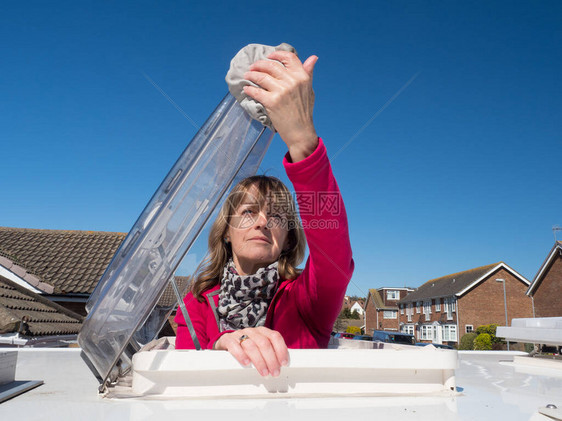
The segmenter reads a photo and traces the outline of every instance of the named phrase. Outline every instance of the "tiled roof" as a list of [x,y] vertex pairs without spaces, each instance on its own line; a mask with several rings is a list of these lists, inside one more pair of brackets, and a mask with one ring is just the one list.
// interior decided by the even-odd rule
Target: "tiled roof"
[[[163,293],[157,305],[163,307],[177,306],[177,301],[171,284],[168,284]],[[189,284],[190,277],[180,276],[175,276],[174,278],[175,280],[181,295],[184,297],[187,291],[186,289],[188,282]]]
[[548,270],[547,270],[558,256],[557,250],[562,254],[562,241],[556,241],[553,247],[550,251],[534,278],[527,291],[526,294],[530,296],[533,296],[539,287],[543,280]]
[[369,289],[369,295],[371,296],[376,309],[389,310],[395,310],[397,306],[386,306],[378,290],[374,289]]
[[18,332],[25,336],[61,335],[78,333],[82,324],[82,317],[63,307],[7,279],[0,275],[0,333]]
[[29,229],[0,227],[0,265],[4,266],[24,279],[37,288],[47,293],[62,294],[70,293],[81,294],[91,294],[113,256],[126,236],[124,233],[82,231]]
[[399,303],[407,303],[437,297],[445,297],[454,295],[462,291],[497,266],[503,262],[499,262],[483,266],[433,279],[426,282],[416,290],[407,295],[404,299],[400,300]]
[[351,305],[352,308],[356,303],[362,308],[364,308],[365,304],[364,299],[358,299],[360,300],[353,301]]

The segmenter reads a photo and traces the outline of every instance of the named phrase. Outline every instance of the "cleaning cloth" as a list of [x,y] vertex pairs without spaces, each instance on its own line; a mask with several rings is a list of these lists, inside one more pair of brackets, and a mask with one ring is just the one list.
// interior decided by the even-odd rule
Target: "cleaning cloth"
[[277,46],[270,46],[259,44],[250,44],[240,50],[231,61],[230,68],[225,79],[228,85],[230,93],[235,97],[245,111],[253,118],[259,121],[265,126],[274,131],[276,131],[263,105],[245,94],[243,90],[244,86],[249,85],[258,86],[253,83],[244,79],[243,76],[249,69],[250,65],[259,60],[266,59],[268,55],[275,51],[288,51],[296,54],[296,50],[290,45],[285,42]]

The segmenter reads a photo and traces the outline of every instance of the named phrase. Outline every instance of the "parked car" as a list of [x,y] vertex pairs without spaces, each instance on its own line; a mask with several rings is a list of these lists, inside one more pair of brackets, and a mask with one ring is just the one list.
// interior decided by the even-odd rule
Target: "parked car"
[[450,349],[455,349],[451,346],[442,344],[430,343],[415,343],[416,346],[423,346],[432,345],[437,348]]
[[353,339],[355,335],[351,333],[343,332],[338,332],[333,335],[334,338],[343,339]]
[[356,340],[372,341],[373,340],[372,336],[366,335],[356,335],[351,339]]
[[377,341],[389,343],[394,343],[412,345],[416,344],[414,335],[394,331],[390,331],[374,330],[372,340]]

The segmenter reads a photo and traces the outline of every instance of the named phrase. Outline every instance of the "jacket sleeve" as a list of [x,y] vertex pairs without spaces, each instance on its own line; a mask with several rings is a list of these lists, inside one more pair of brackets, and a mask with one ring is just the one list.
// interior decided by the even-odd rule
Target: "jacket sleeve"
[[330,331],[340,311],[347,286],[351,279],[354,266],[349,236],[347,217],[343,201],[328,158],[326,148],[320,138],[318,147],[310,156],[296,163],[291,163],[289,154],[285,155],[284,164],[288,176],[294,187],[309,250],[309,256],[303,271],[292,287],[293,295],[303,319],[307,321],[311,329],[323,333]]

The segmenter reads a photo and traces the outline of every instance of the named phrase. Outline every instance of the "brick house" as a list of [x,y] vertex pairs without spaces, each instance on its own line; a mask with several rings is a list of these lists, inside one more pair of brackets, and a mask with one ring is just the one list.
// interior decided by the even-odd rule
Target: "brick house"
[[403,299],[415,289],[405,287],[401,288],[397,287],[383,287],[378,289],[370,289],[367,298],[365,306],[365,334],[372,335],[373,330],[386,330],[399,331],[398,309],[398,304],[399,300]]
[[23,345],[28,346],[40,343],[47,343],[51,346],[57,345],[57,340],[74,340],[82,325],[83,317],[59,305],[0,275],[0,345]]
[[[18,228],[0,227],[0,275],[6,282],[10,281],[30,292],[61,306],[80,316],[86,316],[85,305],[122,242],[126,238],[126,233],[90,231],[30,229]],[[172,287],[168,284],[146,324],[150,324],[151,320],[160,322],[156,314],[171,313],[168,324],[163,327],[161,334],[175,335],[173,319],[177,303]],[[180,291],[185,291],[189,282],[189,277],[176,276],[175,280]],[[0,309],[8,298],[0,296]]]
[[346,295],[343,300],[342,307],[340,311],[340,313],[345,309],[349,309],[352,314],[356,310],[361,317],[364,313],[364,299],[360,298],[356,300],[351,297]]
[[508,326],[512,318],[532,317],[532,301],[526,294],[530,282],[506,264],[499,262],[427,281],[415,291],[399,301],[399,311],[398,320],[401,331],[414,334],[418,341],[457,345],[461,337],[466,333],[474,331],[481,325],[495,323],[505,326],[506,316],[506,307],[504,303],[504,290],[506,299]]
[[113,256],[126,236],[125,233],[86,231],[32,229],[0,227],[0,274],[12,281],[82,316],[86,316],[85,305]]
[[557,241],[544,261],[527,291],[527,295],[532,298],[534,317],[558,317],[562,316],[562,241]]
[[360,316],[363,316],[364,314],[363,302],[360,300],[356,301],[354,301],[350,309],[351,313],[357,312]]

